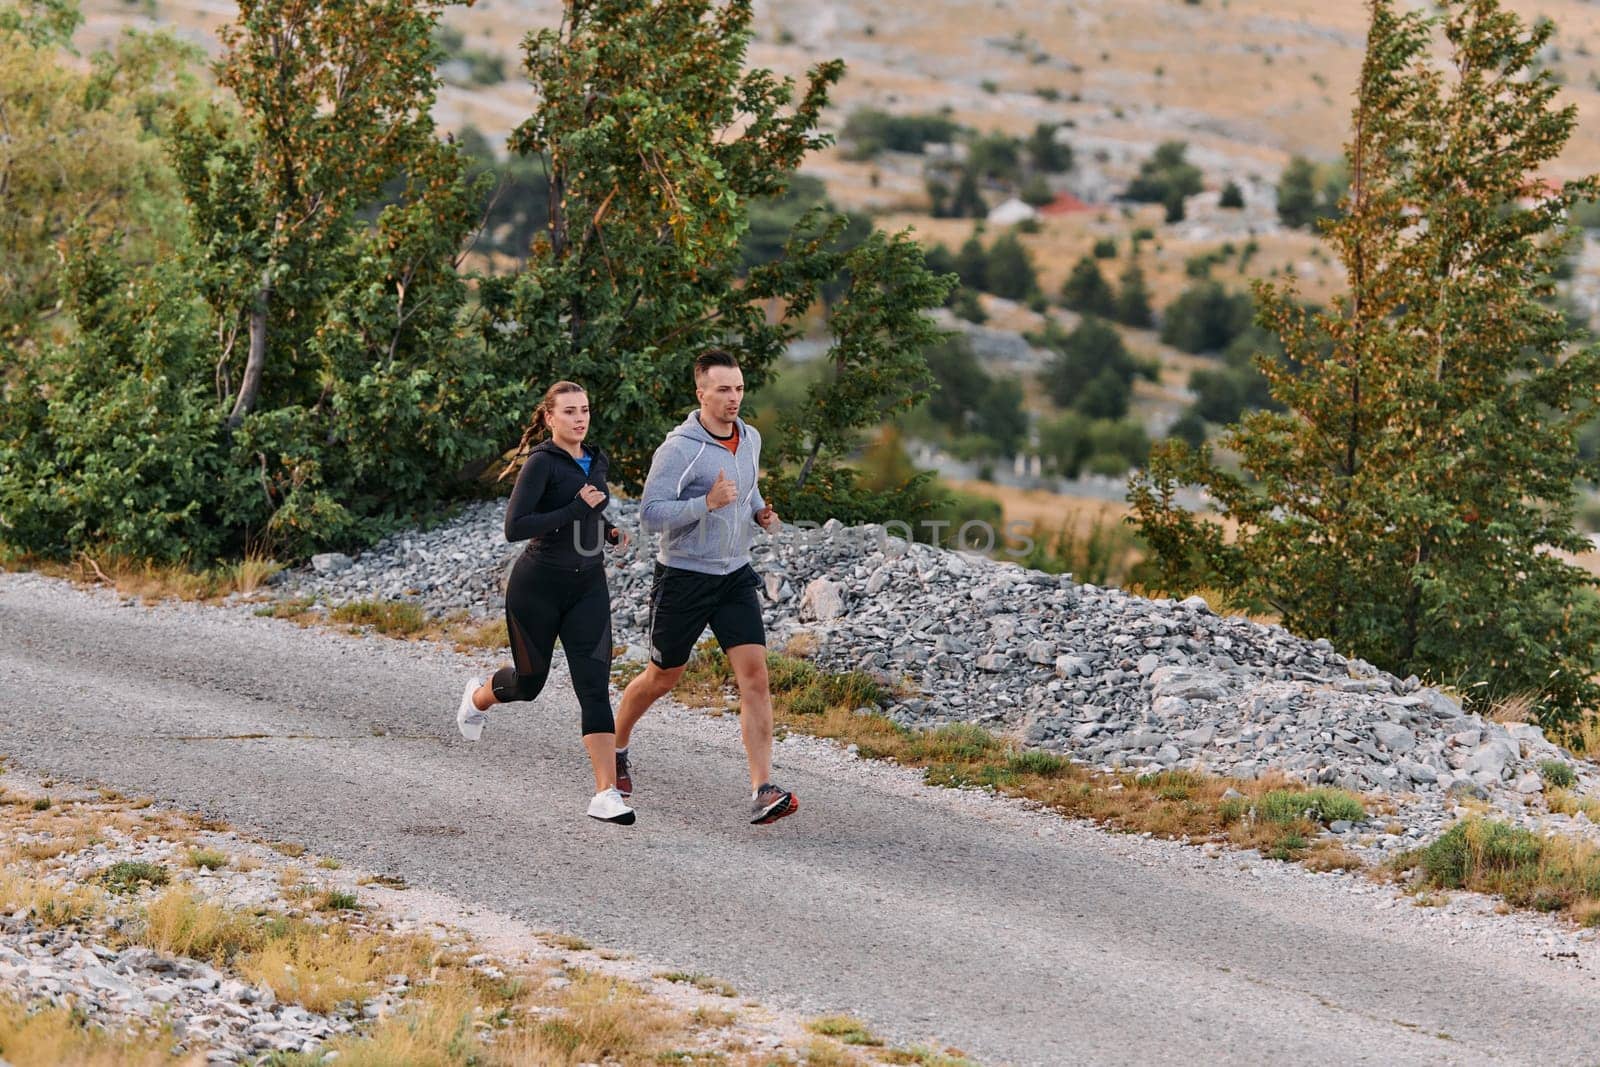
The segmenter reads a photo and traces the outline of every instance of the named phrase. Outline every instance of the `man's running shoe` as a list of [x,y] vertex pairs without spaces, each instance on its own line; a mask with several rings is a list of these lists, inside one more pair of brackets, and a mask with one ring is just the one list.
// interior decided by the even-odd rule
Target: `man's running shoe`
[[628,806],[616,788],[610,788],[595,794],[588,805],[588,815],[593,818],[622,825],[634,824],[636,816],[634,810]]
[[624,797],[630,797],[633,791],[628,754],[625,750],[616,751],[615,769],[616,790]]
[[794,794],[768,783],[761,786],[754,796],[751,807],[751,823],[758,825],[771,823],[798,810],[798,800]]
[[473,698],[476,691],[483,684],[481,679],[474,678],[467,681],[458,710],[456,720],[460,733],[466,740],[474,742],[479,740],[488,717],[486,712],[477,708]]

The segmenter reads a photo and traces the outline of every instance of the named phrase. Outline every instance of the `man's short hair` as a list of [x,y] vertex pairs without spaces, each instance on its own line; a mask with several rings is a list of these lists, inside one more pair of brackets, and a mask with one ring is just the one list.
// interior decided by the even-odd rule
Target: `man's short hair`
[[725,350],[717,348],[704,350],[696,359],[694,365],[694,377],[697,383],[701,381],[709,370],[713,367],[724,367],[739,368],[739,363],[733,355]]

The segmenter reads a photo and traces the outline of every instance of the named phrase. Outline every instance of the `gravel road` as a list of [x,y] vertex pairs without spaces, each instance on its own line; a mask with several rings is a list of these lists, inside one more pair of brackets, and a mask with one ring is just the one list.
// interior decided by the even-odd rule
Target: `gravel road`
[[1359,880],[1106,833],[984,796],[923,787],[909,771],[857,762],[829,744],[794,737],[778,745],[776,778],[803,798],[801,813],[769,828],[749,827],[736,722],[674,708],[657,709],[635,737],[638,825],[620,829],[583,816],[590,785],[578,738],[578,712],[561,671],[541,701],[497,714],[476,747],[456,737],[452,712],[471,659],[435,647],[333,635],[228,609],[174,605],[145,609],[33,575],[0,575],[0,752],[29,769],[99,782],[229,820],[241,829],[291,840],[545,927],[732,982],[742,994],[806,1013],[852,1011],[895,1042],[948,1041],[985,1063],[1152,1062],[1594,1063],[1599,1059],[1600,955],[1587,940],[1576,957],[1557,951],[1544,920],[1492,919],[1449,925]]

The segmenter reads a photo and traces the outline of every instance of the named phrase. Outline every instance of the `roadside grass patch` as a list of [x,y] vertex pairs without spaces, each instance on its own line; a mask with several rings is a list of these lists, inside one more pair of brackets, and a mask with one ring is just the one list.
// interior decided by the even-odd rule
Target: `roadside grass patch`
[[331,619],[351,626],[364,627],[385,635],[407,637],[418,635],[429,623],[422,608],[415,603],[384,600],[359,600],[335,606],[331,612]]
[[101,875],[101,883],[111,892],[123,895],[135,893],[142,888],[166,886],[170,880],[170,874],[164,866],[146,861],[120,861],[105,869]]
[[856,1055],[835,1041],[828,1039],[814,1039],[806,1044],[802,1050],[804,1067],[860,1067],[861,1061]]
[[246,595],[257,592],[282,565],[271,559],[252,554],[239,561],[198,568],[191,562],[166,563],[135,559],[109,552],[93,554],[85,552],[66,564],[35,559],[21,560],[32,570],[55,577],[63,577],[81,584],[110,586],[120,594],[153,601],[171,599],[206,601],[221,599],[235,593]]
[[1514,906],[1545,912],[1561,912],[1589,926],[1600,922],[1600,850],[1585,840],[1539,834],[1504,822],[1474,816],[1460,820],[1428,846],[1411,852],[1395,862],[1399,871],[1415,871],[1419,884],[1427,888],[1468,890],[1498,895]]
[[459,612],[441,619],[432,621],[417,633],[417,637],[451,644],[459,651],[471,651],[480,650],[495,651],[509,647],[510,641],[506,622],[503,617],[487,619],[475,617],[465,612]]
[[[794,725],[840,710],[851,711],[863,707],[877,708],[889,694],[883,686],[862,672],[833,673],[821,670],[805,659],[784,653],[768,651],[766,661],[768,680],[775,710],[781,723]],[[736,686],[735,676],[725,654],[712,641],[705,641],[696,649],[673,696],[683,702],[703,706],[720,706],[728,691]]]
[[712,976],[696,972],[673,971],[656,974],[654,977],[669,982],[691,985],[705,992],[714,993],[723,997],[732,998],[738,995],[736,989],[730,983]]
[[192,868],[212,871],[219,870],[228,866],[230,861],[227,855],[217,850],[211,849],[192,849],[187,855],[187,863]]
[[398,875],[379,873],[359,879],[358,885],[375,885],[380,887],[398,891],[409,889],[409,885],[404,878]]
[[878,1054],[885,1063],[900,1065],[915,1065],[915,1067],[979,1067],[976,1063],[957,1050],[942,1052],[930,1049],[923,1046],[913,1046],[908,1049],[891,1049]]
[[1289,823],[1302,818],[1325,824],[1340,820],[1358,822],[1366,818],[1366,811],[1359,798],[1343,790],[1323,787],[1300,791],[1280,789],[1270,791],[1257,800],[1255,808],[1258,817],[1275,822]]
[[505,1065],[528,1064],[574,1067],[578,1064],[606,1062],[647,1063],[680,1043],[672,1039],[686,1036],[686,1017],[666,1013],[634,983],[582,970],[566,971],[569,983],[553,1001],[554,1014],[518,1027],[495,1044],[492,1062]]
[[849,1015],[831,1015],[812,1020],[807,1026],[812,1032],[835,1039],[846,1045],[869,1046],[874,1047],[881,1046],[884,1042],[871,1033],[863,1022]]
[[290,620],[304,628],[322,619],[321,611],[316,609],[316,599],[311,597],[298,597],[272,601],[255,609],[254,616]]

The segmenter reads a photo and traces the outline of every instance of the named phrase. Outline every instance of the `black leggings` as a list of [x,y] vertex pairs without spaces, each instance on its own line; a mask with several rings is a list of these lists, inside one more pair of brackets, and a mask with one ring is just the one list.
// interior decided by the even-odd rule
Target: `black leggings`
[[515,666],[500,668],[490,682],[499,702],[535,700],[547,680],[556,638],[562,640],[575,693],[581,706],[583,735],[616,732],[609,694],[612,642],[609,590],[603,565],[576,572],[543,565],[524,554],[513,567],[506,594],[506,619]]

